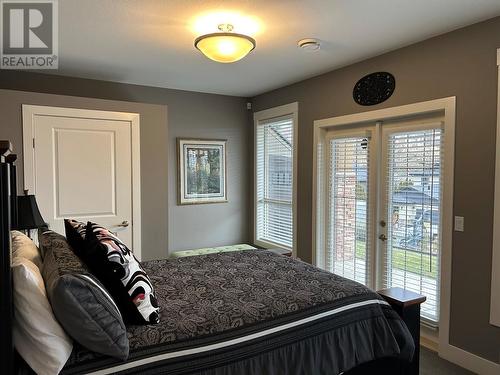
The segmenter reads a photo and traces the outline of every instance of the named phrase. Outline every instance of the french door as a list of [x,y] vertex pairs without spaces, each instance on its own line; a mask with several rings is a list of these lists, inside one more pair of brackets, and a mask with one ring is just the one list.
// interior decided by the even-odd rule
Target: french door
[[413,121],[406,122],[379,123],[366,126],[330,131],[326,136],[327,156],[325,180],[327,198],[326,219],[326,246],[325,267],[332,272],[374,288],[401,287],[428,296],[422,307],[422,317],[432,324],[437,324],[439,317],[439,288],[441,241],[441,176],[443,148],[443,130],[441,121]]

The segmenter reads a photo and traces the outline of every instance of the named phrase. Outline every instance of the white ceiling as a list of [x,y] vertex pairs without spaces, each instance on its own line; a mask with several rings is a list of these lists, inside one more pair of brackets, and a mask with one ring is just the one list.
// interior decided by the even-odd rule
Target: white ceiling
[[[241,96],[251,96],[276,88],[470,24],[500,15],[500,0],[245,0],[59,0],[60,69],[49,73],[99,79],[145,85]],[[227,22],[234,23],[235,31],[244,31],[248,23],[244,17],[250,17],[254,23],[248,32],[257,40],[257,48],[244,59],[234,64],[219,64],[207,59],[193,47],[193,41],[200,33],[200,16],[207,17],[211,12],[226,13]],[[297,47],[297,40],[310,37],[322,40],[322,49],[316,53],[304,52]],[[216,31],[215,19],[211,24],[204,23],[204,29]]]

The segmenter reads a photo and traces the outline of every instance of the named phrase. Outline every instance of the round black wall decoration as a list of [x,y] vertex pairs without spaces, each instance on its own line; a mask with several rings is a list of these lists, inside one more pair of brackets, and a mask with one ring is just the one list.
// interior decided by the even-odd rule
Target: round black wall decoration
[[365,106],[375,105],[383,102],[389,98],[393,94],[395,87],[395,78],[391,73],[385,72],[376,72],[365,76],[358,81],[354,87],[353,92],[353,97],[356,103]]

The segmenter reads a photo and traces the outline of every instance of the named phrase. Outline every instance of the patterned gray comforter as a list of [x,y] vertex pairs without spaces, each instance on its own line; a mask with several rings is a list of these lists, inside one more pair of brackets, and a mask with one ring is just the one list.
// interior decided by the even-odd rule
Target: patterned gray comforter
[[[144,262],[143,266],[150,276],[156,290],[160,308],[160,324],[128,327],[131,355],[127,362],[132,368],[123,372],[183,374],[191,373],[216,374],[304,374],[313,367],[315,374],[336,374],[368,361],[383,357],[398,356],[403,359],[410,359],[413,353],[413,343],[406,327],[390,307],[375,293],[361,285],[299,261],[262,250],[255,250]],[[111,358],[101,357],[77,347],[63,372],[72,373],[121,365]],[[154,358],[153,363],[136,362],[146,358]]]

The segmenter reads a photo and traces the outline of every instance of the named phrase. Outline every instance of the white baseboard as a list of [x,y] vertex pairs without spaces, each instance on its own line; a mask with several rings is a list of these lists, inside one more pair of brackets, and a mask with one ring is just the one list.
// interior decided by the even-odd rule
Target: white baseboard
[[481,375],[496,375],[500,374],[500,364],[488,360],[449,344],[439,348],[439,356],[468,370]]
[[475,373],[482,375],[500,375],[500,364],[488,360],[473,354],[450,344],[439,345],[439,331],[430,329],[424,326],[421,326],[420,344],[424,347],[438,353],[440,357],[446,360]]
[[438,343],[435,341],[421,335],[420,340],[420,345],[425,348],[437,353],[439,348]]
[[438,352],[439,346],[439,332],[437,328],[431,328],[421,323],[420,332],[420,345],[434,352]]

